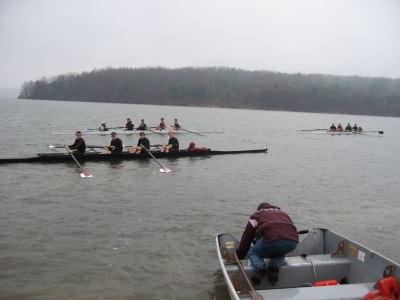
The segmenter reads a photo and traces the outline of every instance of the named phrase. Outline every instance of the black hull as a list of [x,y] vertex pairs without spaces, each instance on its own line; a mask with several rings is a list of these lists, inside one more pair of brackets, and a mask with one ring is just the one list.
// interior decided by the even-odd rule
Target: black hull
[[[248,150],[226,151],[216,151],[212,150],[200,151],[193,151],[183,150],[168,153],[156,151],[151,151],[151,152],[155,158],[169,158],[192,157],[207,156],[216,155],[239,154],[261,153],[268,151],[265,149],[258,149],[256,150]],[[58,153],[44,153],[31,156],[7,157],[0,157],[0,164],[15,163],[24,163],[47,162],[73,162],[72,158],[67,155],[63,155]],[[102,155],[98,153],[91,152],[84,155],[79,155],[75,154],[76,159],[81,162],[86,161],[99,161],[122,160],[151,159],[150,155],[146,153],[142,154],[131,154],[127,153],[109,154]]]

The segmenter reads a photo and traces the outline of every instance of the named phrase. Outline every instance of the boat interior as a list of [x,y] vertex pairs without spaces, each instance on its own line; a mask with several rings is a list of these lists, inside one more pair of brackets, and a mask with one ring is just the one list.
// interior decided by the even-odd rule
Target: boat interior
[[[327,229],[312,229],[299,243],[296,249],[285,257],[285,264],[279,269],[279,281],[273,286],[268,280],[268,275],[264,276],[260,284],[252,287],[265,299],[361,299],[373,289],[377,281],[385,277],[395,276],[399,281],[399,265],[365,247]],[[239,241],[227,232],[217,236],[216,241],[219,248],[220,260],[223,272],[233,299],[251,298],[249,294],[251,289],[232,255],[239,245]],[[247,257],[241,263],[246,274],[249,279],[254,275],[254,269]],[[269,259],[265,259],[265,265],[269,265]],[[236,296],[231,292],[236,290]]]

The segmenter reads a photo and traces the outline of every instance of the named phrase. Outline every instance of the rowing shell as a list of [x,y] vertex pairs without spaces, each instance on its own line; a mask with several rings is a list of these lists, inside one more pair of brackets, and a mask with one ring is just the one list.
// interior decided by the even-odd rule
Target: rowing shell
[[[223,151],[217,151],[209,149],[204,151],[196,151],[182,150],[170,152],[169,153],[157,151],[151,151],[151,154],[156,158],[175,158],[186,157],[209,156],[215,155],[238,154],[246,154],[267,152],[267,149],[245,150]],[[6,157],[0,157],[0,164],[13,163],[49,162],[70,162],[71,160],[70,156],[57,153],[43,153],[32,156]],[[127,152],[110,154],[102,154],[89,152],[83,155],[74,154],[79,161],[107,161],[116,159],[121,160],[148,159],[152,157],[147,153],[133,154]]]
[[[173,130],[166,129],[164,130],[130,130],[132,131],[124,130],[115,130],[111,129],[107,131],[91,130],[81,130],[83,134],[88,135],[100,135],[109,136],[111,132],[115,132],[119,135],[133,135],[138,134],[141,132],[145,132],[146,135],[150,134],[154,134],[167,135],[169,131],[173,131],[175,135],[176,134],[191,134],[214,133],[223,133],[224,131],[225,130],[205,131]],[[56,131],[51,133],[54,135],[75,135],[76,132],[68,131]]]

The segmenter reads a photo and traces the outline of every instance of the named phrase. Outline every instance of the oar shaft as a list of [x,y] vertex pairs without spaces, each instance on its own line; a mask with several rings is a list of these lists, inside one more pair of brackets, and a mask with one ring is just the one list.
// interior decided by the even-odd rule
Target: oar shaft
[[199,133],[198,133],[188,130],[181,128],[179,129],[182,130],[183,130],[194,134],[206,137],[206,136]]
[[143,147],[146,151],[157,163],[163,170],[164,168],[158,161],[150,151],[145,147]]
[[73,154],[68,148],[66,148],[71,157],[72,157],[79,167],[82,172],[85,173],[84,169],[82,167]]
[[252,299],[263,299],[263,297],[255,291],[254,287],[253,286],[241,264],[240,260],[239,260],[235,251],[233,251],[234,256],[237,262],[238,267],[239,267],[246,281],[251,289],[252,293]]

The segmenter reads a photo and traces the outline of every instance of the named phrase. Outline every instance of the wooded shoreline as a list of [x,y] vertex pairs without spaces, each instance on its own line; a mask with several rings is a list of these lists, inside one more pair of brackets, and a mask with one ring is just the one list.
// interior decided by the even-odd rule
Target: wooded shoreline
[[108,68],[77,74],[73,73],[22,83],[19,99],[33,99],[122,103],[213,107],[310,112],[337,113],[365,115],[388,116],[400,117],[400,79],[362,77],[356,76],[340,76],[316,74],[288,74],[269,71],[248,71],[234,68],[214,67],[197,68],[193,67],[170,69],[158,67],[159,68]]

